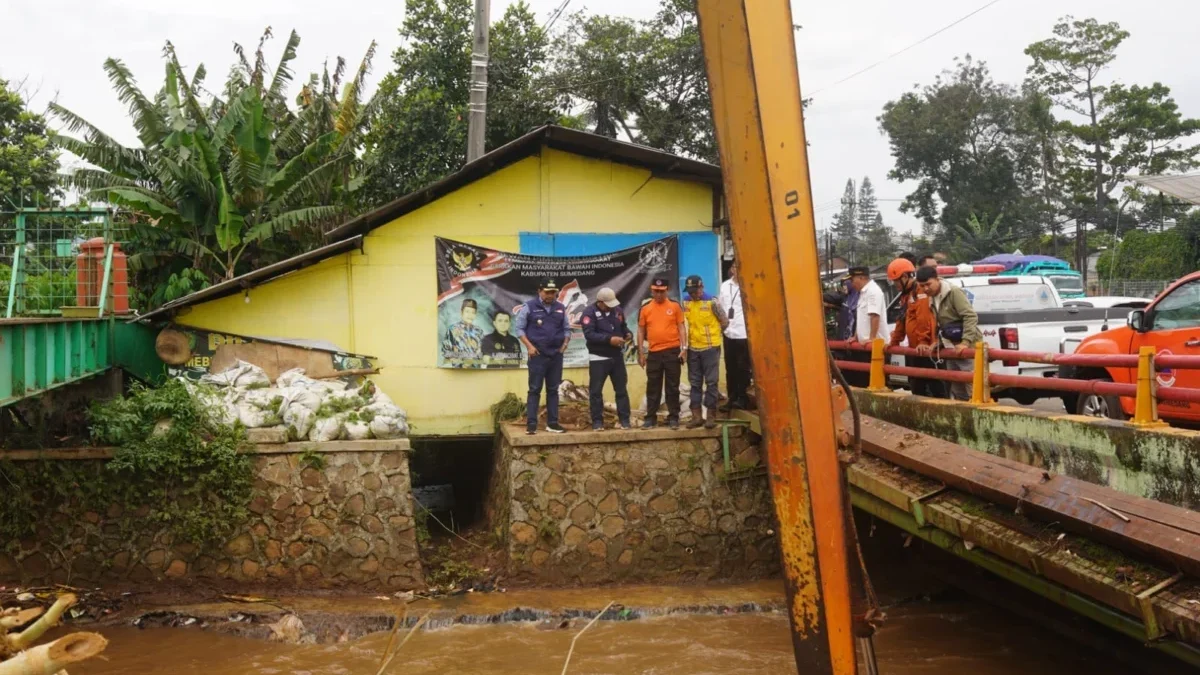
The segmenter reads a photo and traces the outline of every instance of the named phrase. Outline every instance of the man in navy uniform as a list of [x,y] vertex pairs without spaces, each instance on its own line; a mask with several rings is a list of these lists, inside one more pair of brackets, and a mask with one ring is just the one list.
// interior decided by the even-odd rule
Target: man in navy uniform
[[596,301],[585,309],[580,319],[589,354],[589,369],[590,411],[593,430],[603,430],[603,387],[606,380],[611,377],[615,395],[619,424],[622,429],[630,429],[630,404],[627,388],[627,373],[624,358],[624,347],[634,339],[626,324],[626,318],[612,289],[606,287],[597,292]]
[[539,296],[526,302],[517,316],[515,333],[525,346],[528,356],[527,434],[536,434],[538,410],[542,389],[546,387],[547,431],[560,434],[565,431],[559,424],[559,388],[562,379],[563,365],[563,355],[570,341],[571,329],[565,306],[557,300],[559,288],[554,279],[545,279],[539,286]]

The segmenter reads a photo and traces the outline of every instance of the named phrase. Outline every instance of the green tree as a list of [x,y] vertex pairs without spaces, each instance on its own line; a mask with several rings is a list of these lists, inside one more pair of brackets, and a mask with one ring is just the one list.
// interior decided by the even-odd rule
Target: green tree
[[1021,123],[1026,101],[1013,87],[994,82],[986,65],[967,57],[957,60],[954,69],[945,71],[930,85],[887,103],[878,121],[889,140],[895,164],[888,176],[894,180],[918,182],[914,191],[905,198],[900,210],[917,215],[929,227],[922,230],[927,236],[940,230],[950,233],[976,213],[993,213],[1010,228],[1020,226],[1027,218],[1030,194],[1035,186],[1037,165]]
[[126,147],[77,114],[59,105],[51,106],[70,134],[57,137],[57,144],[98,168],[79,169],[66,178],[88,196],[125,209],[133,218],[130,265],[147,304],[159,304],[177,295],[318,245],[324,230],[346,218],[361,136],[371,104],[361,105],[358,85],[349,84],[335,112],[312,105],[291,112],[285,98],[300,37],[293,31],[274,70],[267,63],[263,47],[272,34],[268,28],[252,56],[235,44],[239,58],[224,86],[224,98],[202,94],[206,69],[200,64],[189,78],[168,41],[164,50],[166,75],[164,87],[153,96],[143,93],[122,61],[110,58],[103,65],[120,100],[127,104],[141,147]]
[[1173,280],[1195,270],[1196,253],[1185,232],[1174,230],[1162,232],[1148,232],[1141,230],[1135,230],[1128,233],[1121,242],[1102,254],[1097,262],[1097,272],[1102,279],[1159,280]]
[[1001,227],[1003,215],[989,220],[987,213],[981,219],[972,213],[964,224],[955,224],[952,233],[956,257],[964,262],[981,259],[990,255],[1005,251],[1012,238]]
[[892,229],[884,224],[881,214],[876,211],[869,225],[863,231],[862,237],[863,241],[862,247],[863,253],[861,262],[870,266],[875,266],[885,264],[896,257],[896,245]]
[[44,117],[29,110],[21,94],[10,87],[6,80],[0,79],[0,210],[23,204],[33,205],[41,200],[54,199],[58,194],[57,174],[58,168],[58,153],[52,142],[52,133],[47,127]]
[[[366,151],[370,172],[363,195],[365,205],[384,204],[457,170],[465,163],[473,12],[471,0],[407,0],[405,19],[399,30],[402,42],[393,55],[394,69],[382,79],[377,97],[383,99],[367,137]],[[550,42],[527,5],[522,2],[510,6],[501,20],[492,26],[489,44],[488,121],[487,147],[492,150],[542,125],[559,121],[555,91],[544,82]]]
[[845,257],[852,264],[857,263],[858,241],[860,234],[858,212],[858,194],[853,179],[848,179],[841,199],[839,212],[834,216],[831,228],[834,235],[836,251]]
[[1101,75],[1115,59],[1117,49],[1130,34],[1114,22],[1101,23],[1094,19],[1076,20],[1067,15],[1054,26],[1054,37],[1031,44],[1024,52],[1033,60],[1027,71],[1031,84],[1073,116],[1058,125],[1065,138],[1062,148],[1065,215],[1077,220],[1076,264],[1086,276],[1087,223],[1108,228],[1117,215],[1110,194],[1133,173],[1148,175],[1194,167],[1199,148],[1184,146],[1181,141],[1200,130],[1200,121],[1182,118],[1168,88],[1158,82],[1148,87],[1105,84]]
[[622,17],[576,14],[555,46],[554,86],[565,95],[568,109],[577,112],[581,123],[595,133],[615,138],[620,134],[638,143],[715,162],[718,155],[712,123],[706,71],[694,6],[690,0],[660,0],[659,11],[651,21],[635,21]]

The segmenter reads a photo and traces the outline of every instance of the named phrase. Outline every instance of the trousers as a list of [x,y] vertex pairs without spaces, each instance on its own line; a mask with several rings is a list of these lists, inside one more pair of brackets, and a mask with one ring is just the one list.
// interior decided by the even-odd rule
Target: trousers
[[710,409],[716,408],[718,400],[718,386],[721,346],[695,351],[689,349],[687,356],[689,380],[691,386],[690,395],[690,404],[693,409],[703,406]]
[[594,360],[589,362],[589,395],[590,413],[593,425],[603,424],[603,388],[606,380],[611,378],[614,391],[619,420],[622,425],[629,425],[631,409],[627,388],[627,376],[626,365],[623,358],[610,358],[601,360]]
[[752,370],[747,339],[735,339],[725,338],[725,359],[726,381],[730,403],[743,404],[747,402],[747,391],[750,385]]
[[679,360],[680,351],[678,347],[648,353],[646,366],[647,380],[647,420],[654,420],[662,400],[664,381],[666,389],[666,402],[669,417],[677,419],[680,411],[679,389],[682,366]]
[[[909,377],[909,386],[913,395],[937,398],[946,398],[945,382],[933,379]],[[917,368],[933,369],[937,366],[931,357],[905,356],[905,363],[906,367]]]
[[538,410],[543,386],[546,390],[547,425],[551,426],[559,424],[559,387],[562,381],[563,363],[563,356],[561,352],[548,356],[540,353],[528,359],[528,370],[527,429],[534,431],[537,427]]

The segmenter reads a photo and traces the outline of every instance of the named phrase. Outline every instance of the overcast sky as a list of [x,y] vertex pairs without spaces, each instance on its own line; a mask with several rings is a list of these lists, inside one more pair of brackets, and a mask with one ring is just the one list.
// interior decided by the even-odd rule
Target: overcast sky
[[[814,199],[819,227],[832,218],[847,178],[868,175],[876,184],[885,221],[903,232],[918,227],[916,220],[897,211],[907,187],[885,179],[892,163],[886,139],[880,134],[876,119],[884,103],[918,84],[926,84],[956,56],[968,53],[989,63],[997,80],[1019,82],[1029,61],[1022,51],[1031,42],[1050,36],[1055,19],[1065,14],[1118,22],[1132,34],[1120,50],[1110,76],[1128,83],[1162,82],[1170,86],[1184,114],[1200,117],[1200,79],[1195,76],[1195,28],[1200,18],[1200,0],[1002,0],[956,26],[861,75],[835,86],[841,79],[919,41],[983,5],[988,0],[844,0],[839,3],[793,0],[794,20],[805,28],[796,36],[803,93],[815,99],[807,117]],[[6,27],[0,43],[0,78],[27,81],[26,90],[37,92],[35,107],[54,98],[120,139],[130,142],[135,138],[123,108],[112,93],[101,66],[107,56],[122,58],[149,92],[162,85],[162,44],[171,39],[186,68],[202,62],[210,69],[210,83],[222,80],[234,58],[230,46],[235,39],[251,50],[264,26],[272,25],[277,35],[270,52],[276,57],[288,31],[294,27],[303,38],[294,70],[302,77],[339,54],[356,64],[373,39],[381,44],[372,84],[388,70],[404,8],[403,0],[209,0],[188,3],[173,0],[0,0],[0,23]],[[649,18],[657,3],[650,0],[571,0],[567,12],[583,10]],[[537,15],[547,18],[562,0],[528,0]],[[492,18],[500,16],[510,0],[493,0]]]

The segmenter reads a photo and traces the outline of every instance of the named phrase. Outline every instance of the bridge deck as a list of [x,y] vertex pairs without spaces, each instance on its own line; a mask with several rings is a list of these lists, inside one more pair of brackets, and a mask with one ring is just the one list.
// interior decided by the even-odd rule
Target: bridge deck
[[[1200,578],[1179,572],[1180,567],[1125,552],[1138,546],[1117,548],[1063,527],[1058,521],[1031,519],[1015,508],[972,495],[928,476],[865,453],[846,470],[853,504],[857,508],[889,522],[917,537],[1070,609],[1194,665],[1200,666]],[[904,451],[905,446],[923,446],[929,438],[912,432],[892,450]],[[962,447],[961,465],[970,465],[974,459],[996,460],[986,454]],[[747,422],[756,433],[760,429],[756,413],[740,411],[734,416]],[[875,452],[879,438],[863,444],[866,453]],[[1112,534],[1129,528],[1125,523],[1109,532],[1107,539],[1121,541]],[[879,422],[864,419],[864,433]]]

